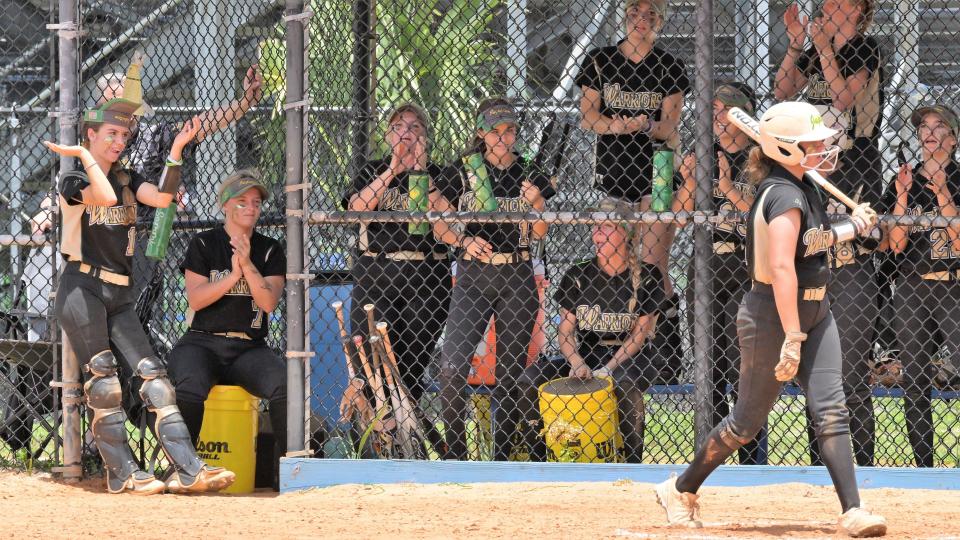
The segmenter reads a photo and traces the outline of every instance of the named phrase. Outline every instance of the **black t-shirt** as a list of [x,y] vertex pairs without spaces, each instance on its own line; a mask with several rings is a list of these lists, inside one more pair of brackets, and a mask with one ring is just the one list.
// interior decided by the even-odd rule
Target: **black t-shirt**
[[[501,169],[484,160],[498,206],[498,212],[531,212],[530,204],[522,197],[522,181],[527,180],[541,191],[545,198],[548,194],[547,189],[550,185],[549,177],[519,156],[508,169]],[[492,244],[493,251],[499,253],[514,253],[528,250],[531,231],[529,224],[496,224],[466,223],[465,234],[469,236],[477,236]],[[476,204],[477,200],[469,184],[463,162],[446,167],[436,185],[445,198],[462,212],[477,212]]]
[[[244,332],[253,339],[261,339],[267,336],[270,316],[259,308],[251,295],[249,284],[245,278],[241,278],[231,290],[217,301],[193,314],[190,329],[215,333],[234,332]],[[181,272],[188,270],[208,278],[212,283],[226,278],[232,271],[232,250],[230,239],[222,225],[215,228],[195,234],[191,240],[180,268]],[[284,276],[286,271],[286,260],[282,245],[276,240],[265,236],[255,231],[250,241],[251,251],[250,259],[262,276]]]
[[[871,140],[876,145],[879,135],[884,95],[882,80],[882,70],[879,44],[875,38],[858,35],[847,42],[836,52],[835,57],[841,74],[845,79],[866,68],[869,74],[868,81],[855,102],[846,112],[840,113],[848,123],[847,142],[841,149],[846,150],[852,146],[854,138],[862,137]],[[811,46],[797,59],[796,68],[808,78],[805,93],[806,101],[818,107],[824,113],[826,107],[832,107],[833,103],[829,81],[824,80],[820,57],[815,47]]]
[[[638,63],[634,63],[621,53],[617,45],[593,49],[585,58],[575,84],[598,91],[601,95],[600,114],[610,117],[616,114],[630,116],[645,114],[653,121],[660,121],[663,100],[669,96],[686,93],[690,86],[683,61],[656,46]],[[598,187],[608,195],[636,202],[651,192],[652,160],[656,142],[643,133],[626,134],[603,134],[597,136],[595,154],[595,170]]]
[[609,354],[620,346],[600,345],[601,340],[615,340],[622,343],[628,339],[636,321],[639,317],[660,312],[664,306],[664,297],[661,272],[655,265],[641,264],[639,271],[639,285],[636,292],[636,303],[634,309],[630,309],[634,293],[632,272],[629,268],[617,275],[611,276],[602,269],[595,258],[574,265],[565,273],[554,295],[554,300],[563,308],[575,314],[577,319],[578,352],[592,369],[600,368],[609,358]]
[[[714,159],[713,199],[714,207],[723,218],[716,226],[713,233],[713,242],[730,242],[741,248],[747,231],[746,223],[739,216],[740,212],[729,199],[727,194],[720,189],[719,178],[720,173],[718,160]],[[722,152],[731,166],[731,179],[735,188],[739,190],[744,196],[754,196],[756,189],[747,179],[744,172],[750,148],[748,148],[732,153],[723,150],[718,143],[714,143],[714,153]]]
[[[931,272],[948,271],[956,268],[960,253],[953,250],[946,228],[934,228],[917,226],[908,226],[908,242],[902,254],[899,268],[902,273],[926,274]],[[907,196],[907,215],[936,217],[940,215],[940,208],[935,193],[925,187],[930,181],[920,174],[921,164],[915,164],[913,182]],[[954,162],[947,165],[948,182],[956,204],[960,204],[960,168]],[[896,203],[896,179],[888,184],[881,206],[883,213],[892,213]]]
[[817,187],[805,177],[800,181],[792,180],[793,176],[781,166],[774,165],[769,176],[760,183],[757,189],[757,197],[749,213],[746,243],[746,257],[751,279],[768,284],[772,283],[772,276],[769,264],[769,238],[768,225],[775,218],[794,208],[801,210],[801,228],[795,251],[794,263],[799,287],[804,288],[820,287],[828,283],[830,275],[828,260],[828,251],[833,238],[830,223],[826,211],[826,200]]
[[[424,253],[445,252],[446,248],[434,238],[432,230],[423,235],[411,235],[407,223],[392,223],[372,222],[359,225],[357,251],[378,253],[404,251],[415,251]],[[409,211],[409,172],[403,172],[395,177],[378,202],[376,211]],[[341,201],[343,208],[348,208],[350,198],[368,185],[389,168],[389,159],[368,162],[362,169],[344,195]],[[429,162],[426,172],[435,182],[442,172],[442,168]]]
[[[62,233],[61,252],[67,260],[78,261],[119,274],[132,275],[132,261],[136,240],[135,228],[137,211],[136,191],[146,180],[133,170],[112,170],[106,175],[116,195],[117,203],[110,207],[87,205],[83,204],[81,191],[91,184],[83,167],[75,170],[68,172],[61,178],[59,189],[60,197]],[[125,201],[124,189],[129,190]],[[127,183],[126,189],[121,185]]]

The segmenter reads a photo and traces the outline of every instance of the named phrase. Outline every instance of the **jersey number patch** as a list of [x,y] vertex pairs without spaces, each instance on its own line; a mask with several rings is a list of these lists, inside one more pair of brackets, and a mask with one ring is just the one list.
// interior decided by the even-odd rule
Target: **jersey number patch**
[[948,233],[946,229],[939,228],[930,230],[930,239],[931,249],[930,258],[934,260],[951,259],[957,258],[960,253],[954,250]]
[[255,314],[253,321],[251,323],[251,328],[255,329],[259,329],[262,327],[264,316],[263,310],[260,309],[255,300],[251,300],[252,304],[252,308]]
[[131,226],[128,230],[128,245],[125,254],[128,257],[132,257],[134,254],[135,245],[136,237],[136,228]]

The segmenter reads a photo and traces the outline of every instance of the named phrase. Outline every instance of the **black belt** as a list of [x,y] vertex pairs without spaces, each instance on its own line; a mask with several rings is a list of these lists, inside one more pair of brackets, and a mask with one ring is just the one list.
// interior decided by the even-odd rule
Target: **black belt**
[[[798,299],[806,301],[822,301],[826,296],[827,285],[819,287],[808,288],[800,287],[798,289]],[[752,281],[752,290],[759,292],[763,294],[772,296],[774,294],[772,285],[756,281]]]
[[447,254],[440,252],[427,253],[416,251],[379,252],[378,252],[364,251],[361,256],[375,258],[383,258],[395,261],[411,261],[438,260],[447,260]]

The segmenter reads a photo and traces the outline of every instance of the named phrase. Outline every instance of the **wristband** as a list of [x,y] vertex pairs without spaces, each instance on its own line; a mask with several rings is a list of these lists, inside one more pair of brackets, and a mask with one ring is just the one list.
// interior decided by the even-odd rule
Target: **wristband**
[[172,158],[172,157],[168,155],[166,159],[165,165],[168,167],[173,167],[182,166],[183,164],[183,160],[176,160]]
[[857,229],[852,220],[845,220],[845,221],[835,224],[830,228],[833,234],[835,245],[842,242],[853,240],[857,234]]
[[641,132],[645,135],[649,136],[652,132],[654,128],[654,124],[655,122],[651,120],[648,120],[648,122],[646,126]]
[[94,162],[89,165],[84,167],[84,171],[88,171],[91,167],[98,166],[98,162]]
[[169,161],[168,160],[167,168],[164,169],[161,175],[158,185],[158,191],[166,194],[175,195],[177,192],[181,182],[181,170],[176,166],[170,166]]

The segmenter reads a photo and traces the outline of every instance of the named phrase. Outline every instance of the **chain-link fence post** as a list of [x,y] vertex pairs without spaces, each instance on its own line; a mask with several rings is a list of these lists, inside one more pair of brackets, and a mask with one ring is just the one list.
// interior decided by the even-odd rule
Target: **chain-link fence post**
[[[695,273],[694,332],[695,444],[698,449],[703,446],[712,427],[711,401],[712,375],[712,358],[711,313],[710,300],[713,296],[711,279],[707,279],[710,273],[711,241],[710,222],[701,222],[695,229],[694,259]],[[696,208],[706,212],[712,212],[713,152],[712,121],[713,85],[713,1],[698,2],[696,46],[698,51],[696,58],[695,92],[696,128],[695,152],[697,157],[696,178]]]
[[[59,78],[60,84],[59,107],[59,143],[63,145],[77,145],[77,137],[79,82],[78,76],[79,54],[78,40],[79,36],[79,12],[76,0],[60,0],[58,33],[59,37]],[[81,438],[81,421],[79,406],[82,399],[80,365],[79,360],[70,348],[65,332],[61,337],[62,343],[63,423],[63,467],[62,474],[65,479],[79,479],[82,472],[80,468],[82,443]],[[73,158],[61,155],[59,169],[61,173],[73,169]]]
[[[285,109],[286,121],[286,184],[289,188],[286,194],[286,224],[287,276],[301,276],[304,271],[303,204],[303,192],[300,188],[305,181],[303,163],[304,116],[301,112],[306,105],[304,94],[304,42],[303,1],[287,0],[285,10],[286,32],[286,74],[287,88]],[[306,338],[305,282],[301,279],[291,279],[286,284],[287,316],[287,401],[288,426],[286,446],[288,452],[299,452],[305,448],[304,362],[308,360],[304,355]]]

